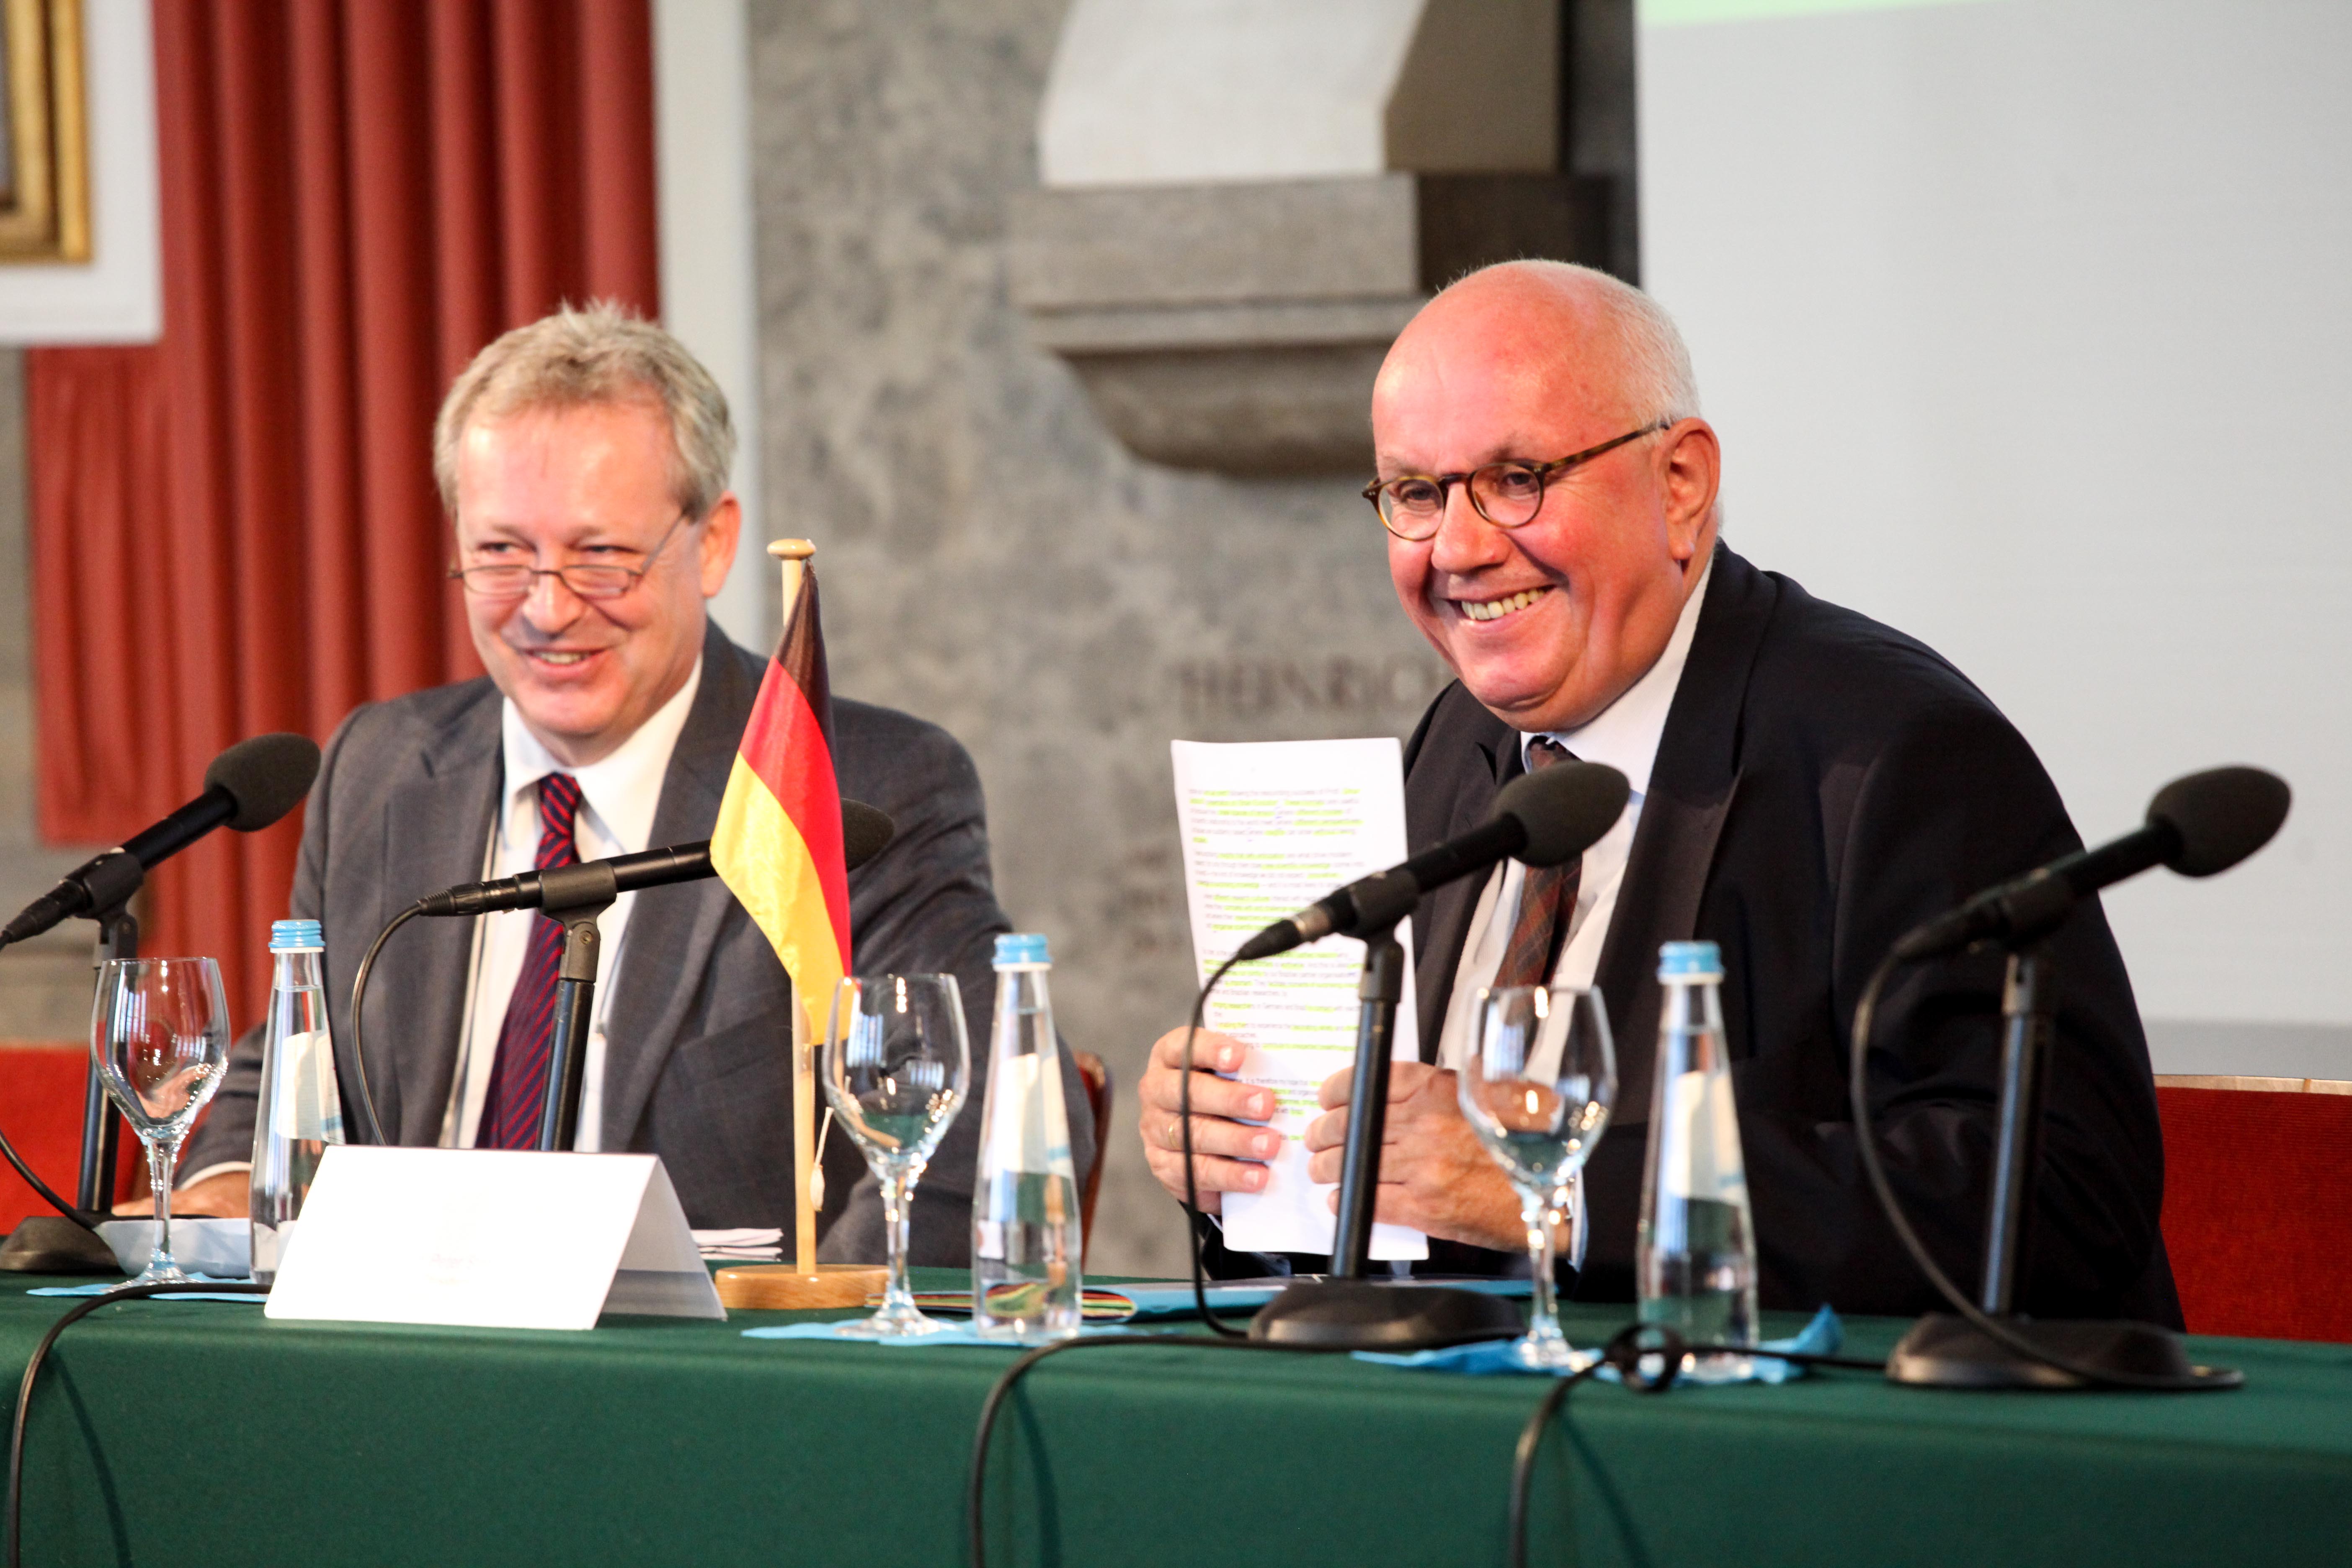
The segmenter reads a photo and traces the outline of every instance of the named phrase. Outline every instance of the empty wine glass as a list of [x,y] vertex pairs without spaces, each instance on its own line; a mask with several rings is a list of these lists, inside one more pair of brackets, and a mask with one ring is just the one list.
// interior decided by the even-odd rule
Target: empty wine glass
[[1570,1346],[1558,1323],[1553,1275],[1555,1229],[1570,1215],[1580,1172],[1605,1127],[1616,1091],[1616,1070],[1605,1005],[1599,993],[1570,987],[1512,986],[1480,992],[1471,1053],[1458,1073],[1458,1099],[1466,1118],[1520,1197],[1532,1269],[1532,1307],[1528,1332],[1514,1347],[1522,1364],[1539,1370],[1578,1370],[1584,1361]]
[[229,1045],[228,1015],[218,965],[210,957],[110,960],[100,966],[92,1024],[92,1058],[107,1093],[130,1121],[146,1147],[157,1229],[152,1258],[134,1284],[180,1282],[189,1278],[173,1261],[170,1233],[171,1194],[181,1143],[220,1083]]
[[908,1283],[908,1207],[913,1189],[943,1132],[965,1100],[970,1080],[970,1057],[964,1014],[956,978],[950,974],[889,975],[845,979],[837,985],[824,1045],[820,1079],[825,1095],[861,1150],[880,1185],[884,1201],[888,1269],[882,1308],[873,1318],[840,1328],[842,1333],[876,1338],[904,1338],[937,1332],[946,1326],[919,1311]]

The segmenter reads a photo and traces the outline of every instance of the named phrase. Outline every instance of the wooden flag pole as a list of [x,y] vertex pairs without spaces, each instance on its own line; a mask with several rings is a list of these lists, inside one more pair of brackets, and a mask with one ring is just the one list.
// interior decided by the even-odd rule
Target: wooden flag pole
[[[816,1091],[809,1001],[795,985],[791,1015],[795,1175],[794,1264],[799,1276],[817,1276],[815,1208],[813,1199],[813,1173],[816,1160],[814,1142],[814,1099]],[[782,625],[789,626],[803,581],[806,563],[815,552],[812,541],[794,539],[771,542],[768,552],[782,563]]]
[[[816,1041],[807,999],[795,985],[791,1013],[791,1076],[793,1109],[794,1205],[793,1262],[787,1266],[740,1266],[719,1269],[714,1276],[722,1303],[730,1308],[790,1310],[857,1306],[883,1288],[887,1271],[870,1266],[820,1266],[816,1258],[816,1206],[814,1199],[815,1165]],[[782,625],[789,625],[814,546],[809,540],[772,541],[767,551],[782,563]],[[819,1001],[829,1008],[830,997]]]

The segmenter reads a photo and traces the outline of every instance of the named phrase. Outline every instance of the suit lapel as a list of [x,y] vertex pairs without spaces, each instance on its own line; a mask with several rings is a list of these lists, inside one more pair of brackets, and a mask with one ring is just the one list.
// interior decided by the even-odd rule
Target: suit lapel
[[[389,1137],[401,1144],[437,1143],[455,1077],[458,1043],[462,1039],[474,921],[424,919],[387,943],[381,975],[371,985],[370,1022],[381,1045],[371,1054],[369,1079]],[[484,700],[468,705],[418,756],[418,774],[388,795],[378,888],[383,890],[383,920],[427,892],[479,879],[500,791],[499,700],[486,680]]]
[[[718,951],[721,924],[736,902],[725,884],[714,878],[640,894],[631,912],[607,1017],[601,1145],[607,1150],[626,1149],[678,1038],[686,1013]],[[709,837],[758,689],[759,668],[713,625],[707,627],[700,686],[667,770],[648,847],[656,847]]]
[[1613,1120],[1621,1124],[1643,1122],[1651,1107],[1660,1003],[1654,963],[1662,942],[1691,939],[1716,847],[1737,790],[1740,766],[1739,723],[1749,670],[1778,593],[1771,580],[1718,544],[1707,595],[1662,737],[1595,978],[1610,1009],[1621,1083]]

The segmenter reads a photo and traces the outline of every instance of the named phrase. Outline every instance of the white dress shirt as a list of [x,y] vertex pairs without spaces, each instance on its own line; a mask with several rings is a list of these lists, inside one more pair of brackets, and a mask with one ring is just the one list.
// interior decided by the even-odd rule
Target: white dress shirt
[[[536,786],[549,773],[570,771],[583,796],[573,824],[575,843],[581,861],[646,851],[671,756],[699,686],[699,659],[686,683],[620,746],[598,763],[568,770],[529,731],[511,699],[502,703],[503,808],[495,818],[485,855],[484,879],[511,877],[534,868],[541,830]],[[524,962],[532,923],[545,918],[535,910],[508,910],[477,919],[457,1070],[439,1142],[446,1147],[474,1146],[505,1017]],[[575,1148],[589,1152],[600,1148],[604,1027],[635,893],[624,891],[598,921],[601,957],[588,1046],[583,1064],[583,1099]]]
[[[1666,721],[1692,642],[1712,566],[1711,558],[1683,607],[1666,647],[1648,671],[1598,716],[1575,730],[1545,734],[1584,762],[1606,764],[1623,773],[1631,788],[1627,807],[1618,821],[1582,855],[1575,910],[1552,977],[1553,984],[1591,986],[1625,871],[1633,839]],[[1442,1026],[1437,1062],[1456,1070],[1468,1053],[1478,992],[1493,984],[1516,922],[1528,872],[1521,863],[1510,859],[1491,874],[1476,905]],[[1522,733],[1522,763],[1537,734]]]

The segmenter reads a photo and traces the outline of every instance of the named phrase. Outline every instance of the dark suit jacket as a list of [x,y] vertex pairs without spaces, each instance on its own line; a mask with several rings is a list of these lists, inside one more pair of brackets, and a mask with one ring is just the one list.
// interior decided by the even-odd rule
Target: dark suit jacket
[[[1766,1307],[1908,1314],[1940,1305],[1881,1216],[1861,1171],[1847,1102],[1847,1040],[1858,991],[1897,935],[1988,886],[2081,847],[2053,785],[2021,736],[1964,677],[1927,647],[1720,550],[1664,731],[1596,977],[1613,1023],[1622,1086],[1616,1113],[1587,1171],[1591,1229],[1580,1297],[1629,1300],[1659,1014],[1657,949],[1669,939],[1715,940],[1725,956],[1724,1007]],[[2019,1306],[2041,1316],[2131,1316],[2178,1326],[2180,1313],[2158,1228],[2163,1162],[2152,1079],[2129,981],[2101,910],[2089,902],[2048,945],[2059,1001],[2038,1187]],[[1948,1272],[1972,1289],[1980,1269],[1997,1098],[2000,958],[1974,954],[1901,972],[1880,1005],[1871,1079],[1879,1147],[1907,1213]],[[1517,734],[1455,683],[1436,699],[1405,752],[1409,838],[1417,849],[1475,826],[1521,765]],[[1415,914],[1420,1037],[1434,1048],[1480,886],[1473,878],[1432,894]],[[1439,1243],[1429,1268],[1495,1272],[1504,1256]]]
[[[604,1149],[658,1152],[694,1226],[791,1226],[793,1187],[787,976],[764,937],[720,881],[709,879],[639,891],[611,984],[600,1142]],[[887,848],[848,878],[856,973],[953,973],[965,1002],[972,1059],[971,1095],[918,1188],[911,1228],[915,1261],[962,1267],[970,1258],[969,1212],[993,1005],[992,938],[1010,928],[993,896],[981,784],[968,753],[946,731],[887,709],[835,699],[835,764],[843,793],[888,812],[898,829]],[[323,921],[331,1017],[347,1019],[355,969],[367,946],[394,914],[423,895],[477,879],[503,789],[499,692],[485,678],[360,708],[337,731],[310,798],[290,906],[295,916]],[[392,937],[371,976],[366,1023],[369,1087],[389,1138],[407,1145],[436,1143],[455,1083],[473,935],[469,921],[421,920]],[[700,685],[667,772],[650,837],[656,846],[709,837],[765,665],[711,626],[706,636]],[[851,1140],[837,1127],[827,1143],[821,1251],[827,1259],[879,1260],[884,1249],[879,1194]],[[258,1030],[239,1042],[208,1120],[193,1138],[183,1169],[249,1156],[259,1063]],[[1084,1173],[1096,1143],[1084,1091],[1073,1071],[1065,1079],[1074,1157]],[[357,1129],[349,1030],[337,1030],[348,1127]]]

